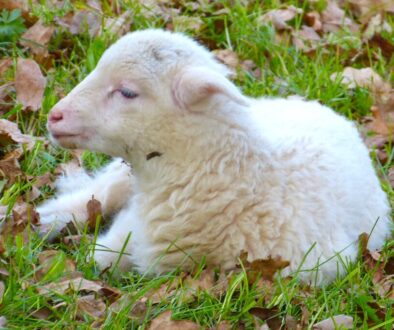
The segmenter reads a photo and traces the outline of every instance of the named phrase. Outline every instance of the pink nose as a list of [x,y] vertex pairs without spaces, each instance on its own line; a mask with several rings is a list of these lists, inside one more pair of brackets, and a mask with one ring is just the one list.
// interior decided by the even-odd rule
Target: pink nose
[[63,113],[59,110],[53,110],[55,111],[51,111],[48,118],[49,123],[54,124],[62,120],[63,120]]

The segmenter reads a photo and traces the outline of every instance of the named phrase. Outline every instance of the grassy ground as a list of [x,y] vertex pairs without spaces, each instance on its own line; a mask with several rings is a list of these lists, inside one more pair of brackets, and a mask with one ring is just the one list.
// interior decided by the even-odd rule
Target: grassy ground
[[[216,274],[209,281],[209,290],[198,289],[191,295],[187,283],[194,287],[204,287],[198,279],[199,271],[191,277],[178,271],[152,279],[133,273],[123,274],[120,279],[109,272],[101,274],[87,257],[93,247],[85,233],[77,243],[46,243],[27,228],[21,234],[3,236],[4,244],[0,261],[0,278],[4,286],[0,309],[0,315],[7,319],[7,329],[87,329],[98,327],[105,329],[145,329],[162,311],[171,310],[174,319],[192,320],[202,328],[243,329],[254,329],[267,317],[269,328],[274,329],[287,322],[287,328],[292,328],[292,321],[298,323],[299,329],[310,328],[319,321],[340,314],[352,316],[354,329],[392,329],[394,324],[393,299],[393,287],[383,288],[377,277],[387,278],[393,271],[394,241],[388,242],[380,255],[371,255],[364,251],[364,256],[349,266],[348,275],[325,288],[310,288],[298,283],[297,278],[272,281],[251,281],[247,271],[241,271],[228,277],[224,290]],[[196,8],[190,3],[177,2],[171,7],[181,9],[175,16],[199,17],[203,23],[198,28],[189,26],[186,20],[172,18],[167,21],[133,1],[124,3],[113,1],[121,11],[128,9],[133,11],[132,30],[150,27],[169,27],[184,31],[200,40],[212,49],[232,49],[242,60],[252,60],[261,71],[253,74],[239,70],[235,80],[245,93],[252,96],[286,96],[295,94],[320,101],[346,116],[360,122],[369,113],[374,97],[367,89],[359,88],[349,90],[338,81],[330,81],[330,76],[350,65],[358,68],[371,67],[388,82],[394,82],[394,57],[362,40],[361,32],[353,33],[345,29],[325,34],[325,43],[320,43],[314,51],[307,53],[294,47],[290,39],[278,42],[278,32],[269,24],[257,24],[258,18],[269,10],[292,4],[307,11],[312,10],[310,2],[272,0],[261,2],[251,2],[247,5],[234,1],[209,2]],[[36,112],[23,111],[12,92],[1,118],[16,122],[23,133],[44,137],[47,113],[60,97],[69,91],[94,68],[103,51],[117,38],[109,32],[101,32],[93,38],[86,31],[73,36],[67,28],[58,28],[47,47],[52,56],[51,65],[40,63],[47,79],[47,83],[41,109]],[[53,173],[58,166],[73,157],[66,151],[57,149],[45,143],[37,143],[33,150],[24,150],[20,163],[23,174],[12,185],[3,180],[0,202],[11,210],[14,204],[31,192],[38,179],[48,172]],[[101,280],[101,287],[109,286],[121,290],[70,288],[62,292],[46,292],[49,283],[65,279],[66,271],[89,280]],[[48,25],[71,10],[91,9],[79,1],[59,9],[41,4],[33,5],[31,12],[32,17],[39,17]],[[33,57],[16,39],[0,43],[0,52],[13,59],[14,65],[4,74],[3,83],[13,81],[17,57]],[[374,155],[376,167],[382,179],[382,186],[394,202],[394,191],[387,179],[387,174],[393,163],[394,150],[389,142],[384,149],[388,159],[383,163]],[[82,156],[85,166],[94,170],[106,161],[106,157],[86,152]],[[87,291],[94,292],[97,303],[93,308],[82,307],[81,298]],[[42,185],[40,195],[32,204],[37,204],[54,194],[48,185]],[[109,1],[102,1],[103,17],[117,16],[116,11]],[[288,23],[296,32],[304,23],[300,14]],[[320,12],[328,4],[324,1],[316,1],[313,6]],[[394,35],[383,31],[382,37],[394,44]],[[387,23],[394,29],[394,18],[387,15]],[[117,307],[111,303],[121,300],[125,305]],[[152,291],[161,287],[160,292],[152,298]],[[191,326],[188,322],[178,328],[187,329]],[[49,258],[47,250],[55,250]],[[347,15],[353,16],[346,5]],[[162,325],[159,329],[171,329]]]

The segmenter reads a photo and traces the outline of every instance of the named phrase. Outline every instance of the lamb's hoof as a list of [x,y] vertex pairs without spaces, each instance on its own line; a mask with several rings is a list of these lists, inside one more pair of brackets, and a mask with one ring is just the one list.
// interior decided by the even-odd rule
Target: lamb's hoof
[[111,269],[111,272],[116,274],[122,272],[126,271],[131,269],[131,265],[130,258],[126,255],[120,256],[118,252],[107,250],[103,250],[106,248],[100,247],[96,247],[96,251],[94,253],[94,258],[97,268],[103,272]]
[[37,210],[40,216],[40,224],[35,226],[35,230],[40,237],[44,238],[49,241],[53,240],[57,236],[58,236],[62,229],[66,227],[68,222],[72,221],[72,215],[63,213],[51,213],[49,214],[45,212],[40,212],[40,209]]

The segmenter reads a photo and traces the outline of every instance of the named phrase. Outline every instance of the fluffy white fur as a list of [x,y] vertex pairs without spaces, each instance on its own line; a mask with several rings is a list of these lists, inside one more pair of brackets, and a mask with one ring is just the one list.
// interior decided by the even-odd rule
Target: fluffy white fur
[[[343,269],[335,256],[339,251],[343,259],[354,260],[357,254],[357,240],[360,233],[373,231],[369,241],[369,248],[379,248],[390,234],[389,204],[376,176],[367,151],[354,125],[328,108],[317,103],[298,100],[246,98],[226,77],[229,71],[204,48],[185,36],[159,30],[146,30],[129,34],[118,41],[105,52],[96,69],[50,112],[48,127],[55,141],[66,148],[82,148],[106,153],[123,159],[132,164],[133,171],[118,158],[92,178],[83,173],[63,179],[59,196],[38,207],[45,232],[50,228],[54,234],[70,220],[82,223],[86,220],[86,203],[93,195],[102,202],[105,214],[118,212],[110,229],[98,239],[97,244],[109,251],[96,251],[95,258],[99,266],[104,268],[116,262],[128,236],[132,235],[119,264],[120,270],[137,269],[142,272],[161,273],[180,265],[187,270],[204,256],[210,265],[218,265],[226,269],[234,267],[242,250],[247,251],[250,259],[277,257],[291,261],[286,273],[296,271],[307,253],[302,269],[311,269],[320,264],[318,272],[301,272],[301,278],[308,282],[317,274],[319,283],[329,282]],[[126,87],[139,95],[134,98],[125,98],[120,91]]]

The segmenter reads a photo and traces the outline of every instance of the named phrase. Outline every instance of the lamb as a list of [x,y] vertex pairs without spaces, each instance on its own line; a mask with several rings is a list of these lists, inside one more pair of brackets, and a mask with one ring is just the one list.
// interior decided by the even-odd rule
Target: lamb
[[380,248],[391,233],[390,204],[381,188],[367,151],[354,124],[317,102],[284,99],[248,98],[227,78],[229,70],[219,62],[201,45],[184,35],[161,30],[150,29],[131,33],[120,39],[106,51],[93,71],[50,111],[47,127],[54,142],[65,148],[78,148],[101,152],[117,158],[92,177],[83,172],[60,179],[58,197],[44,203],[38,208],[41,218],[41,232],[53,238],[70,220],[82,225],[87,218],[86,202],[93,196],[101,201],[104,214],[116,214],[112,226],[98,238],[94,258],[100,268],[116,265],[120,272],[135,269],[141,272],[156,274],[172,270],[178,266],[188,270],[205,257],[207,265],[230,269],[235,266],[242,251],[247,252],[249,260],[279,257],[290,262],[283,275],[299,271],[300,280],[321,284],[329,282],[344,272],[343,261],[356,259],[358,235],[370,232],[369,249]]

